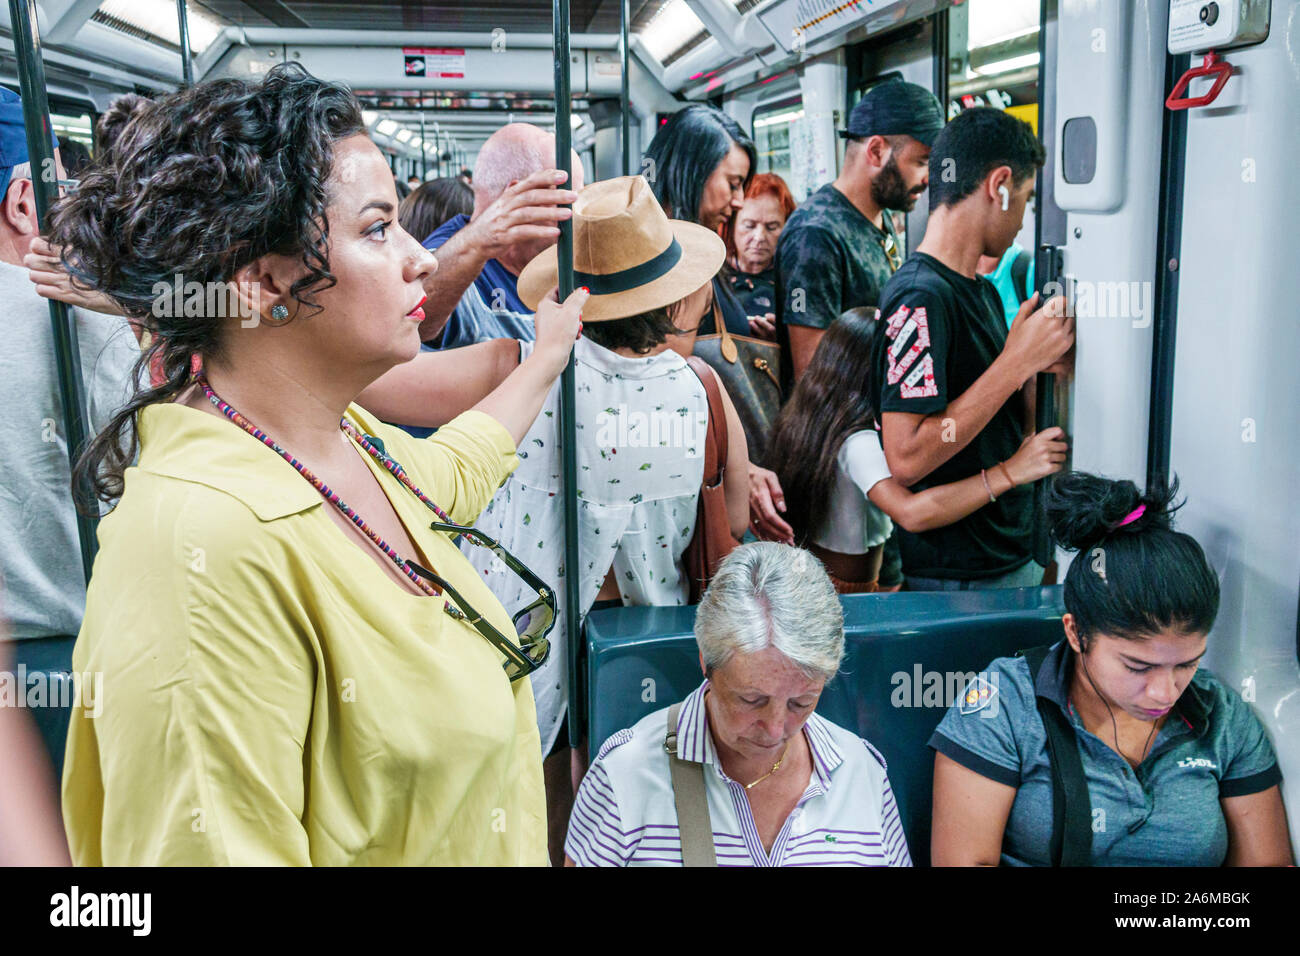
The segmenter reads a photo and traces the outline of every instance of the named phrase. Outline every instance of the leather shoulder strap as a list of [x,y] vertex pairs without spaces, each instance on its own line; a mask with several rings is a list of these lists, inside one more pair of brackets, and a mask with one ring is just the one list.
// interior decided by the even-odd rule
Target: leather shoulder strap
[[723,314],[718,302],[718,297],[715,290],[712,306],[715,328],[720,337],[719,350],[721,357],[729,363],[734,365],[738,360],[739,352],[732,335],[726,324]]
[[711,826],[703,764],[683,760],[677,756],[677,723],[681,705],[680,701],[668,708],[665,747],[669,761],[671,778],[678,821],[684,867],[716,867],[716,853]]
[[[1046,732],[1049,761],[1052,774],[1053,800],[1053,824],[1050,851],[1051,865],[1065,867],[1091,866],[1091,809],[1090,798],[1074,729],[1055,702],[1034,695],[1038,711]],[[1029,665],[1031,678],[1035,683],[1048,653],[1048,647],[1036,647],[1021,653]]]
[[717,376],[707,362],[692,354],[685,360],[705,388],[709,417],[705,467],[705,483],[714,487],[722,480],[728,460],[728,434],[725,409]]

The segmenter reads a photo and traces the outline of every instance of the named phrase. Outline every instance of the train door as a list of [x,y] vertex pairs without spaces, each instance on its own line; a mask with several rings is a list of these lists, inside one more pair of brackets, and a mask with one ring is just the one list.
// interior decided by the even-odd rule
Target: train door
[[[1292,365],[1300,349],[1300,332],[1289,318],[1300,291],[1300,275],[1293,266],[1292,212],[1300,201],[1300,184],[1285,171],[1300,142],[1293,114],[1300,81],[1288,44],[1300,6],[1295,1],[1249,5],[1256,14],[1271,6],[1272,28],[1265,39],[1223,53],[1231,72],[1218,100],[1175,110],[1166,103],[1184,69],[1204,51],[1170,42],[1171,7],[1183,15],[1186,2],[1169,3],[1060,6],[1055,46],[1053,146],[1059,166],[1052,193],[1067,217],[1062,261],[1075,301],[1077,352],[1070,419],[1073,467],[1148,484],[1176,476],[1186,503],[1175,524],[1198,539],[1221,580],[1221,605],[1203,663],[1256,709],[1277,750],[1295,841],[1299,787],[1300,667],[1297,663],[1300,515],[1292,500],[1300,472],[1294,443],[1300,390]],[[1202,96],[1208,85],[1193,84],[1186,96]]]
[[[1166,251],[1158,265],[1171,279],[1162,335],[1155,345],[1172,359],[1172,393],[1167,399],[1168,468],[1177,475],[1187,499],[1178,524],[1198,539],[1221,578],[1221,605],[1205,663],[1252,704],[1272,736],[1283,774],[1294,845],[1300,845],[1300,631],[1297,608],[1300,597],[1300,513],[1294,497],[1300,484],[1300,456],[1293,437],[1300,431],[1300,381],[1294,365],[1300,353],[1300,328],[1294,320],[1295,303],[1300,300],[1300,272],[1295,267],[1295,210],[1300,207],[1300,183],[1289,169],[1300,145],[1295,111],[1300,82],[1294,46],[1300,3],[1273,1],[1271,28],[1264,42],[1221,51],[1232,72],[1216,100],[1173,117],[1186,129],[1182,163],[1165,168],[1164,194],[1182,199],[1178,249]],[[1206,94],[1209,78],[1192,84],[1189,97]],[[1189,57],[1191,66],[1201,67],[1203,40]]]
[[752,119],[753,137],[758,155],[757,172],[771,172],[783,178],[797,203],[802,203],[820,185],[812,182],[805,162],[809,152],[806,148],[801,148],[807,129],[801,94],[787,91],[780,98],[755,107]]

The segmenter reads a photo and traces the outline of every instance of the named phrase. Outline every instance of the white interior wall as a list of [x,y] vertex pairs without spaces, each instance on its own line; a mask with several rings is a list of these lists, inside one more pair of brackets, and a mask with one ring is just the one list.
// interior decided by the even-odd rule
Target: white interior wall
[[1300,472],[1295,436],[1300,433],[1300,380],[1296,372],[1300,333],[1295,314],[1300,295],[1300,274],[1295,261],[1295,215],[1300,206],[1300,181],[1292,171],[1300,140],[1295,111],[1300,82],[1295,50],[1300,31],[1300,1],[1274,0],[1271,34],[1263,44],[1224,53],[1235,71],[1216,104],[1189,112],[1173,399],[1171,462],[1187,500],[1177,525],[1199,539],[1222,582],[1222,606],[1209,642],[1206,664],[1228,684],[1250,697],[1279,754],[1294,846],[1300,846],[1300,668],[1297,664],[1297,611],[1300,595],[1300,511],[1295,502]]

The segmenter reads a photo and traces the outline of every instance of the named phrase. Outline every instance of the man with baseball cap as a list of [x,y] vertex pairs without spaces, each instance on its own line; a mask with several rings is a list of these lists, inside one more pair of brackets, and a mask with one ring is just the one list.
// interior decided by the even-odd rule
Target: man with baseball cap
[[[889,80],[873,86],[853,109],[841,137],[848,140],[840,176],[814,193],[792,214],[780,236],[775,259],[777,336],[782,350],[782,386],[786,395],[809,364],[826,329],[841,313],[853,308],[878,306],[882,288],[902,262],[903,248],[893,228],[889,211],[910,211],[927,186],[930,146],[944,125],[944,113],[936,97],[923,87],[899,80]],[[755,526],[765,537],[793,542],[793,532],[774,509],[784,510],[784,500],[769,480],[770,502],[762,494],[754,505]],[[900,584],[896,544],[891,536],[880,580],[882,589]]]
[[[57,773],[62,761],[70,710],[71,653],[84,611],[85,597],[60,391],[48,301],[38,294],[22,261],[40,232],[21,99],[11,91],[0,86],[0,305],[5,311],[5,347],[0,350],[0,401],[8,420],[5,465],[0,477],[0,570],[4,585],[4,613],[8,618],[13,642],[9,684],[34,719],[45,741]],[[139,354],[138,344],[123,318],[73,309],[92,435],[129,397],[132,367]],[[58,178],[64,176],[56,150],[54,167]]]

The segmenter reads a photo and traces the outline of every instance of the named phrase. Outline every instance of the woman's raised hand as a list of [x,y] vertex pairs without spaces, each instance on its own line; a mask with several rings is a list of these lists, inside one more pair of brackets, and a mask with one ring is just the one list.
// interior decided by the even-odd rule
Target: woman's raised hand
[[[581,310],[591,293],[585,288],[576,289],[562,304],[557,301],[558,289],[554,287],[538,305],[535,317],[536,341],[532,354],[508,375],[502,383],[474,407],[495,418],[511,433],[516,445],[522,441],[540,412],[558,377],[567,365],[574,343],[581,331]],[[513,356],[517,357],[518,349],[512,349]]]
[[559,375],[566,365],[575,341],[581,333],[581,310],[591,293],[583,286],[573,291],[562,304],[558,302],[558,288],[554,286],[539,304],[535,316],[536,342],[534,354],[553,371],[552,378]]

